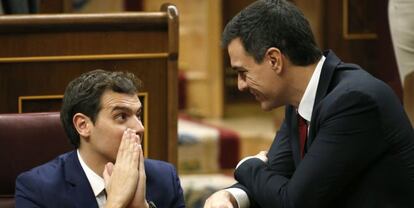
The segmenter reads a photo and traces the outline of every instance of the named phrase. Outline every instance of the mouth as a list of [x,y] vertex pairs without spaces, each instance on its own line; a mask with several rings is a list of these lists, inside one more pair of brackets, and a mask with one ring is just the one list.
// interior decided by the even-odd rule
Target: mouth
[[254,96],[257,101],[261,101],[261,98],[258,93],[257,94],[254,90],[250,90],[250,93]]

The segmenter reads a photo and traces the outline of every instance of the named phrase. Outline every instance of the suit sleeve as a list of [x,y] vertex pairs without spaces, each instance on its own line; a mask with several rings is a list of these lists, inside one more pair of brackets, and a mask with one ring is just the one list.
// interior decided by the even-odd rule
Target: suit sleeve
[[[288,130],[286,122],[284,121],[281,126],[280,130],[278,131],[274,140],[268,152],[268,168],[274,172],[285,177],[290,178],[293,174],[295,168],[294,165],[290,143],[289,144]],[[247,194],[250,204],[251,208],[261,207],[257,203],[248,189],[240,183],[237,183],[229,188],[238,188],[243,190]]]
[[289,139],[289,131],[285,120],[282,124],[280,129],[276,135],[276,137],[273,142],[268,152],[268,168],[279,175],[289,178],[294,174],[295,166],[292,154],[291,145]]
[[324,207],[342,191],[352,180],[357,178],[384,150],[384,141],[376,141],[380,133],[378,109],[371,98],[359,92],[350,92],[337,98],[321,104],[320,109],[326,109],[318,112],[319,118],[311,125],[316,125],[317,134],[307,153],[295,171],[291,178],[279,171],[272,170],[272,167],[258,159],[251,159],[242,164],[235,172],[236,180],[249,189],[252,196],[261,207],[286,208],[294,208],[305,207],[309,208]]
[[175,194],[175,199],[172,207],[179,208],[183,208],[185,207],[184,198],[182,187],[181,187],[179,178],[175,169],[171,164],[171,177],[172,177]]
[[15,207],[18,208],[29,208],[27,207],[33,208],[42,207],[40,204],[38,195],[40,190],[36,189],[39,187],[33,177],[27,172],[18,176],[16,180],[15,197]]

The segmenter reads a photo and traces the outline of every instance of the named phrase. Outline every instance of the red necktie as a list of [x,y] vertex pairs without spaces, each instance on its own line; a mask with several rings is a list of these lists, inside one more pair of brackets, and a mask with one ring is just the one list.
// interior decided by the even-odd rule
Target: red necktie
[[297,113],[298,117],[298,122],[299,136],[300,148],[301,156],[303,159],[304,155],[304,149],[307,137],[307,133],[308,129],[307,121],[302,117],[298,114]]

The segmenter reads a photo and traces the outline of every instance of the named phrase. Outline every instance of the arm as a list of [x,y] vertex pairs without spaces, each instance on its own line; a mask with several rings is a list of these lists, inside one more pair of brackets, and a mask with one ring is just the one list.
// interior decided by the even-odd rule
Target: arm
[[267,163],[269,168],[270,169],[279,175],[281,175],[287,178],[291,178],[295,170],[295,166],[293,158],[292,153],[289,134],[289,130],[286,121],[284,121],[281,126],[269,150],[267,155],[268,159]]
[[179,178],[175,169],[172,165],[169,165],[170,172],[171,174],[171,178],[173,183],[174,195],[174,200],[172,203],[171,207],[182,208],[184,208],[185,207],[183,191],[181,186]]
[[[341,190],[360,174],[367,165],[375,160],[381,152],[381,141],[377,141],[379,133],[378,111],[374,102],[368,97],[355,91],[342,96],[329,103],[322,103],[328,107],[325,111],[320,110],[318,119],[314,123],[317,134],[305,157],[291,178],[274,170],[267,164],[258,159],[251,159],[242,164],[235,172],[236,179],[250,190],[253,198],[263,207],[323,207],[336,197]],[[373,149],[375,142],[377,147]]]
[[[294,171],[294,165],[288,134],[288,129],[285,121],[282,125],[275,138],[268,153],[268,163],[272,170],[290,178]],[[227,189],[219,191],[210,196],[206,202],[205,207],[213,207],[223,205],[229,207],[237,207],[241,208],[252,207],[259,207],[252,196],[250,192],[246,187],[239,183],[237,183]],[[244,159],[243,160],[238,164],[242,164]]]

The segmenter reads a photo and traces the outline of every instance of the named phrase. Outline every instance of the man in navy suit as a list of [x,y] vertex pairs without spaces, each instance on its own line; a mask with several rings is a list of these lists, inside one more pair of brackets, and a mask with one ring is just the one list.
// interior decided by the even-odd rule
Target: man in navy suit
[[398,98],[386,84],[372,76],[356,65],[344,63],[331,51],[322,52],[316,45],[308,22],[300,11],[293,5],[285,0],[259,0],[244,9],[228,23],[223,33],[223,44],[228,50],[232,67],[238,74],[238,90],[249,91],[259,101],[263,110],[270,110],[285,105],[285,118],[275,139],[268,152],[264,151],[254,156],[243,159],[236,167],[235,178],[239,183],[227,189],[218,191],[207,199],[205,207],[222,207],[321,208],[327,207],[402,208],[414,207],[414,131]]
[[141,83],[132,73],[122,72],[109,72],[102,70],[96,70],[84,74],[70,82],[65,91],[61,113],[61,121],[66,132],[76,150],[64,154],[49,162],[22,174],[17,177],[15,199],[17,208],[38,207],[82,207],[116,208],[121,207],[185,207],[179,179],[173,166],[165,162],[147,159],[144,160],[142,149],[140,144],[144,128],[141,122],[141,103],[138,98],[138,91]]

